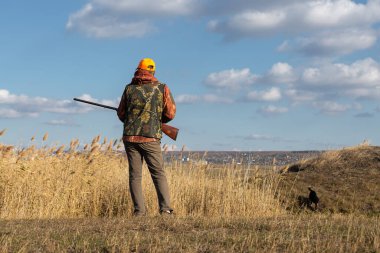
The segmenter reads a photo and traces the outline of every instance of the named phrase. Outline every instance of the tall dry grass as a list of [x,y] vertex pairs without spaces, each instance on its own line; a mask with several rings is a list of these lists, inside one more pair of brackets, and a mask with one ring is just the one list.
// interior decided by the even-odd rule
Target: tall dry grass
[[[128,163],[120,141],[103,139],[98,136],[89,144],[80,144],[78,140],[72,140],[69,145],[54,146],[50,147],[34,144],[35,137],[31,139],[33,145],[22,149],[12,146],[0,144],[0,252],[219,252],[380,252],[380,221],[378,216],[352,215],[302,212],[298,214],[287,212],[280,205],[279,196],[283,199],[289,196],[278,189],[281,182],[277,174],[269,170],[263,171],[256,167],[243,169],[234,164],[221,167],[213,167],[204,163],[191,162],[183,163],[174,159],[166,165],[167,176],[169,181],[173,206],[177,215],[173,219],[165,217],[155,217],[130,219],[133,210],[128,187]],[[148,170],[144,166],[143,185],[146,204],[150,217],[158,214],[157,198]],[[6,132],[1,130],[0,136]],[[113,217],[105,219],[101,217]]]
[[[22,149],[6,146],[0,147],[0,218],[10,219],[29,218],[54,218],[131,216],[132,208],[128,185],[128,162],[120,144],[112,140],[108,144],[107,139],[100,143],[100,136],[96,136],[91,144],[86,144],[84,148],[79,148],[79,140],[72,140],[69,146],[35,148],[35,145]],[[236,168],[232,165],[221,168],[214,168],[203,164],[191,163],[184,164],[174,160],[169,164],[165,165],[171,192],[172,204],[178,216],[249,217],[260,217],[277,215],[283,212],[275,196],[279,178],[274,175],[263,175],[257,168],[253,170],[244,170]],[[143,187],[147,208],[150,216],[158,214],[157,198],[155,190],[146,167],[143,167]],[[46,133],[43,140],[47,139]]]

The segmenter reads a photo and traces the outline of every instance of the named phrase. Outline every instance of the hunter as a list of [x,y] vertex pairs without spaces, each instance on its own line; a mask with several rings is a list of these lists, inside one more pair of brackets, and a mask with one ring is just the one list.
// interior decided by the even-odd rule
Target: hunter
[[175,103],[169,88],[166,84],[162,83],[154,76],[156,69],[156,64],[151,58],[145,58],[140,61],[130,84],[126,85],[118,109],[117,114],[120,120],[124,123],[123,140],[129,164],[129,180],[130,192],[134,207],[134,216],[142,216],[146,214],[142,189],[142,166],[143,160],[145,160],[152,178],[157,194],[160,214],[173,214],[173,210],[170,204],[170,196],[167,178],[165,174],[161,149],[162,123],[166,123],[170,121],[175,117],[176,109]]

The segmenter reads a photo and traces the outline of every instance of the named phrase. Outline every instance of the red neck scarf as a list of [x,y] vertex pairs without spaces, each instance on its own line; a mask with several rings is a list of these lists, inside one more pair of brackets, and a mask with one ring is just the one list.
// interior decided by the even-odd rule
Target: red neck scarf
[[132,79],[132,83],[137,84],[142,84],[147,83],[158,82],[157,78],[154,77],[152,73],[146,70],[138,69],[137,69],[135,73],[133,78]]

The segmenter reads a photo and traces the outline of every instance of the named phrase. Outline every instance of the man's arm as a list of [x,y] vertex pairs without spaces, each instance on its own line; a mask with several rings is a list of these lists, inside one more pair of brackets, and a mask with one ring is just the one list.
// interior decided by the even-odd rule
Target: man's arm
[[166,84],[164,87],[163,102],[164,106],[162,116],[162,123],[166,123],[174,119],[176,112],[176,107],[175,102],[171,93],[170,90]]
[[126,97],[125,95],[125,91],[124,91],[120,102],[117,110],[117,114],[120,120],[120,121],[124,122],[126,114],[125,109],[126,111],[125,104]]

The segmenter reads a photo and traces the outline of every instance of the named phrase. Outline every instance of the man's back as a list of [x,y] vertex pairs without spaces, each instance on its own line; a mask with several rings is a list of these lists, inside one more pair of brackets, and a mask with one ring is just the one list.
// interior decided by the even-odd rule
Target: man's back
[[125,93],[126,95],[126,116],[124,122],[124,136],[142,136],[151,138],[162,139],[162,131],[161,127],[162,123],[163,102],[164,84],[159,83],[132,84],[134,83],[127,85]]
[[159,82],[149,71],[137,69],[132,80],[126,87],[119,105],[118,112],[119,119],[124,123],[123,141],[142,142],[148,142],[161,139],[162,137],[161,123],[167,123],[175,117],[176,109],[175,103],[172,95],[167,85]]

